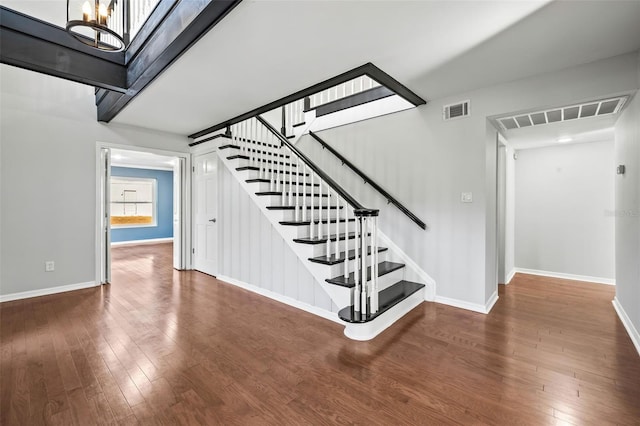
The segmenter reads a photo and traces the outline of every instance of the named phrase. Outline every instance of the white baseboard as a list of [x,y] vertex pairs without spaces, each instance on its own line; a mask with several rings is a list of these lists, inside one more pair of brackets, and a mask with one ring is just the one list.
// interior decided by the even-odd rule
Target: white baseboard
[[43,289],[33,290],[3,295],[0,295],[0,302],[5,302],[29,298],[42,296],[88,288],[97,286],[95,281],[81,283],[54,287],[52,287]]
[[135,240],[116,242],[112,242],[111,245],[112,247],[116,246],[137,245],[142,245],[153,244],[173,242],[173,237],[166,238],[147,239],[141,240]]
[[484,308],[485,312],[483,313],[489,313],[497,302],[499,298],[498,293],[498,292],[497,288],[486,303]]
[[440,296],[435,296],[435,302],[480,313],[488,314],[497,301],[498,299],[498,294],[496,290],[489,299],[485,305],[477,304],[457,299]]
[[219,280],[261,295],[277,301],[313,314],[340,324],[344,326],[346,323],[339,319],[338,314],[297,300],[290,297],[279,294],[236,279],[222,275],[215,277]]
[[587,276],[578,275],[555,272],[546,271],[530,269],[516,267],[515,272],[534,275],[556,278],[588,282],[611,285],[615,285],[615,279]]
[[640,356],[640,334],[628,316],[626,312],[616,297],[611,301],[617,314],[623,324],[635,347]]
[[516,273],[516,269],[514,267],[509,273],[506,278],[505,286],[506,285],[507,285],[511,282],[514,277]]

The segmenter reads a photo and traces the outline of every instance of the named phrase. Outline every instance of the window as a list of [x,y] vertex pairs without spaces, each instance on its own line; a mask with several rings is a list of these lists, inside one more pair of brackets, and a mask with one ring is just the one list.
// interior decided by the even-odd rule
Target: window
[[144,227],[157,226],[157,214],[156,210],[157,198],[157,179],[126,177],[111,177],[111,201],[110,205],[111,213],[111,227]]

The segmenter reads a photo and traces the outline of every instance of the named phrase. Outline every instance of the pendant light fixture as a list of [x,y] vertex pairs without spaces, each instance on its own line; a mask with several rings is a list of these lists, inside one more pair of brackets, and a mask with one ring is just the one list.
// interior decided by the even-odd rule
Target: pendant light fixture
[[123,35],[125,26],[125,13],[121,3],[118,7],[118,0],[67,0],[67,19],[66,30],[80,42],[100,50],[114,52],[122,51],[125,47]]

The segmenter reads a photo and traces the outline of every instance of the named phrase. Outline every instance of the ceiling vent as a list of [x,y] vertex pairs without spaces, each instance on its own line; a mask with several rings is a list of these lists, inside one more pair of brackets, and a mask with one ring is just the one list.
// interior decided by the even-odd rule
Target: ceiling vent
[[470,115],[470,101],[466,100],[452,104],[446,105],[443,108],[443,119],[448,120],[466,117]]
[[546,110],[514,115],[497,119],[498,122],[505,131],[509,130],[558,122],[601,116],[618,113],[623,107],[629,97],[625,97],[612,98],[588,102],[582,104],[553,108]]

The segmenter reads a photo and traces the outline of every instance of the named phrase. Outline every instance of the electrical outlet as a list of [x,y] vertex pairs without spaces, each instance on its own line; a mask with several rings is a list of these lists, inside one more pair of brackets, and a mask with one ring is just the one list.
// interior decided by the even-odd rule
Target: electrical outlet
[[473,194],[470,192],[465,192],[461,193],[461,202],[464,203],[472,203],[473,201]]
[[51,272],[55,270],[55,262],[53,261],[46,261],[45,264],[45,271],[47,272]]

